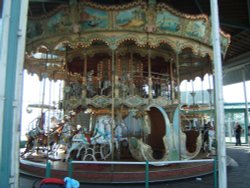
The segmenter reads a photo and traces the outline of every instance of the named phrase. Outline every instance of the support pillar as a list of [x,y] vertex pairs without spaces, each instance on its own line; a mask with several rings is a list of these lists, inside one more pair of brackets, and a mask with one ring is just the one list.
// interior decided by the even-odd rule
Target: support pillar
[[23,75],[23,68],[25,44],[26,28],[27,24],[28,0],[18,1],[14,0],[3,1],[3,15],[2,30],[0,38],[0,83],[1,87],[0,94],[0,166],[0,187],[6,188],[15,187],[19,187],[19,151],[20,133],[21,111],[22,85]]
[[214,70],[215,74],[215,98],[216,116],[216,120],[217,140],[218,144],[217,145],[218,163],[219,181],[219,188],[227,188],[227,175],[226,154],[225,135],[224,114],[224,110],[223,89],[222,64],[221,48],[220,43],[220,36],[219,19],[218,4],[218,0],[210,0],[212,24],[212,31],[213,53]]
[[248,104],[247,93],[246,84],[246,80],[245,69],[242,69],[243,85],[244,91],[245,107],[245,136],[247,145],[249,143],[248,136],[249,132],[248,134],[249,119]]

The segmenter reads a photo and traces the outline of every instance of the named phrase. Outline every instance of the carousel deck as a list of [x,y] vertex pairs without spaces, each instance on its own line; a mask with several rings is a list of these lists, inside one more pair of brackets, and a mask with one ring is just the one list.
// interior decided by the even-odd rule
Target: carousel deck
[[[62,162],[62,160],[51,159],[49,160],[42,155],[36,155],[20,161],[20,169],[21,173],[31,175],[37,177],[46,177],[46,162],[49,161],[51,165],[51,177],[55,177],[62,178],[69,176],[70,171],[69,170],[72,166],[72,174],[73,178],[81,182],[90,183],[139,183],[145,181],[145,165],[140,165],[136,164],[131,165],[117,164],[113,165],[109,164],[74,164],[73,162],[71,167],[69,162]],[[173,164],[162,166],[155,166],[149,165],[149,182],[169,181],[183,179],[200,176],[208,174],[213,173],[213,162],[194,162],[196,163],[178,164]],[[205,154],[200,154],[199,159],[208,159]],[[128,162],[127,158],[125,162]],[[129,162],[134,162],[130,160]]]

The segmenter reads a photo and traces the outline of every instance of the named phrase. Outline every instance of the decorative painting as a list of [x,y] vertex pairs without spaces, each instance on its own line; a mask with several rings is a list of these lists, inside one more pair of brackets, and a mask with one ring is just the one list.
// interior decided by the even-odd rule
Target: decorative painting
[[42,25],[40,21],[29,21],[27,24],[27,38],[30,39],[37,37],[41,35],[42,35],[43,31]]
[[89,29],[107,29],[109,25],[108,12],[106,11],[101,10],[88,7],[84,7],[84,8],[80,14],[80,19],[79,23],[81,27],[82,30]]
[[71,31],[72,27],[71,17],[69,15],[66,11],[61,11],[49,18],[49,20],[47,22],[47,30],[48,32],[53,34],[57,32],[63,33]]
[[221,37],[220,38],[221,44],[221,48],[223,52],[226,52],[228,47],[229,42],[227,37],[226,37],[222,35],[220,35]]
[[[39,45],[39,41],[46,40],[47,43],[59,43],[66,39],[74,44],[76,42],[84,46],[91,45],[92,41],[97,39],[105,41],[109,46],[120,44],[116,41],[123,41],[128,39],[136,41],[137,45],[144,46],[149,41],[150,46],[158,46],[161,41],[166,39],[167,37],[179,37],[177,44],[174,38],[173,38],[172,47],[179,45],[179,39],[182,41],[181,44],[185,45],[187,40],[191,39],[193,47],[195,43],[202,43],[211,47],[210,34],[211,36],[211,27],[207,17],[205,16],[191,16],[180,13],[161,5],[163,9],[144,8],[144,6],[124,7],[118,7],[114,9],[108,9],[104,7],[99,7],[92,5],[81,4],[82,6],[61,9],[53,14],[39,20],[38,18],[33,19],[29,19],[27,31],[27,45],[32,44],[31,48],[33,48],[35,39]],[[230,37],[221,32],[222,39],[221,42],[223,51],[226,51],[230,41]],[[146,36],[145,33],[150,33],[149,40]],[[101,29],[105,33],[100,33]],[[159,34],[165,34],[165,37]],[[171,32],[171,36],[167,34]],[[126,32],[126,34],[120,32]]]
[[193,21],[189,21],[187,25],[185,30],[186,36],[193,37],[200,39],[203,39],[205,36],[206,27],[206,23],[205,20],[197,20]]
[[156,21],[156,25],[160,30],[167,31],[176,32],[180,30],[180,18],[179,18],[176,16],[175,16],[169,12],[160,12],[162,13],[158,13]]
[[126,29],[140,29],[144,26],[146,22],[146,18],[145,13],[143,10],[138,7],[133,8],[128,10],[121,11],[117,14],[116,19],[116,24],[119,28]]

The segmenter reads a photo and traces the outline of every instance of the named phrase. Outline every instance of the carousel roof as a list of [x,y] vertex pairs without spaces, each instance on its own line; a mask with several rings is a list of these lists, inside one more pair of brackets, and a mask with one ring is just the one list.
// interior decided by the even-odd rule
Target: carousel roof
[[[225,55],[225,59],[222,66],[231,68],[236,65],[244,58],[248,57],[248,52],[250,48],[250,34],[249,25],[250,21],[249,10],[249,1],[222,0],[219,0],[219,8],[221,29],[226,33],[230,34],[231,38],[231,42],[229,46]],[[201,1],[197,0],[187,0],[183,1],[179,0],[157,0],[158,4],[164,3],[171,7],[175,10],[183,13],[189,15],[199,15],[204,14],[210,16],[210,0],[204,0]],[[83,2],[82,0],[30,0],[29,17],[38,17],[50,14],[63,5],[68,5],[73,2]],[[115,7],[119,5],[125,5],[139,1],[125,0],[108,0],[110,1],[102,0],[89,0],[84,2],[95,3],[101,6],[108,6]],[[227,79],[227,82],[230,83],[234,82],[234,80]],[[243,61],[242,64],[244,64],[247,62]]]
[[[250,49],[250,28],[249,24],[250,22],[249,9],[249,5],[248,1],[223,0],[219,0],[219,8],[221,29],[227,33],[231,34],[231,44],[228,49],[225,59],[226,59],[225,64],[232,58],[236,57],[249,51]],[[208,0],[171,0],[157,0],[157,3],[165,3],[177,10],[184,13],[191,14],[203,14],[210,15],[210,1]],[[69,0],[30,0],[29,16],[38,16],[46,14],[56,9],[59,5],[64,4],[69,4]],[[134,0],[89,0],[89,1],[100,4],[105,5],[118,5],[130,3]]]

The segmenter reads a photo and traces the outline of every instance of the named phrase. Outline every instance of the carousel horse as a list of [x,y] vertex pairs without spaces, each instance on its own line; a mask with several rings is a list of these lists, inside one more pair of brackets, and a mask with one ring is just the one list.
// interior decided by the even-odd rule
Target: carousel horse
[[100,91],[100,95],[104,95],[107,96],[111,94],[111,81],[110,80],[106,80],[104,81],[103,81],[101,85],[102,85]]
[[86,136],[86,129],[84,128],[80,128],[79,133],[76,134],[72,137],[71,142],[72,143],[70,148],[67,150],[67,154],[65,160],[68,160],[69,156],[70,158],[71,153],[73,150],[77,150],[76,158],[78,158],[79,157],[82,150],[83,148],[84,150],[84,155],[86,154],[87,148],[88,148],[90,144],[90,140],[89,137]]
[[214,141],[215,137],[215,133],[214,128],[210,123],[210,121],[207,126],[204,127],[203,136],[202,146],[202,150],[206,152],[210,152],[212,149],[212,145]]
[[21,158],[22,157],[27,153],[30,152],[30,154],[34,153],[36,150],[37,154],[41,146],[43,151],[47,150],[50,153],[48,154],[53,154],[57,152],[57,150],[62,142],[61,139],[62,141],[63,135],[68,131],[65,131],[65,127],[68,127],[63,123],[56,123],[54,122],[59,122],[54,119],[56,118],[51,118],[52,124],[52,126],[48,133],[45,133],[44,130],[41,129],[40,126],[37,126],[26,134],[27,138],[26,150],[21,154]]
[[93,78],[94,74],[94,72],[92,69],[91,71],[87,73],[87,97],[92,97],[96,94],[94,86]]
[[[89,156],[94,160],[96,160],[95,154],[100,154],[101,160],[105,160],[111,155],[113,146],[112,139],[111,130],[112,124],[112,120],[111,116],[107,115],[103,115],[105,116],[101,116],[97,117],[97,119],[94,132],[92,137],[87,136],[84,129],[83,128],[83,132],[76,135],[72,138],[72,145],[70,149],[68,151],[66,158],[67,161],[70,156],[71,152],[74,150],[78,150],[76,157],[78,158],[80,154],[82,149],[84,149],[84,153],[83,160],[84,160]],[[123,137],[123,133],[124,127],[126,128],[125,124],[117,124],[114,131],[115,133],[114,141],[115,147],[118,151],[119,149],[119,142],[123,141],[127,139]],[[90,151],[90,154],[87,152]]]
[[124,122],[123,122],[121,118],[116,119],[114,131],[114,136],[112,139],[112,125],[113,121],[110,115],[105,115],[104,116],[100,116],[98,117],[94,133],[94,136],[90,138],[92,144],[96,145],[96,144],[100,145],[99,152],[102,160],[106,160],[111,154],[113,150],[113,145],[114,145],[117,152],[119,152],[120,147],[120,143],[124,141],[128,141],[127,134],[128,133],[128,129]]
[[27,139],[26,148],[25,150],[21,155],[22,158],[26,153],[31,152],[32,154],[35,150],[35,147],[39,145],[39,144],[43,146],[45,146],[46,143],[41,142],[45,136],[44,134],[44,130],[42,129],[40,125],[41,125],[42,118],[36,118],[36,123],[35,128],[32,129],[27,133],[26,134]]
[[[102,159],[106,159],[111,153],[112,149],[111,138],[111,126],[112,120],[110,116],[99,116],[97,119],[94,132],[92,137],[89,139],[86,138],[84,129],[83,128],[83,132],[76,135],[72,138],[72,144],[70,148],[67,153],[66,159],[67,161],[70,156],[71,152],[74,150],[78,150],[76,157],[78,158],[82,149],[84,148],[85,150],[86,151],[90,148],[89,145],[93,146],[93,149],[91,149],[91,158],[93,158],[93,160],[96,160],[95,156],[98,152],[100,154]],[[109,146],[109,150],[107,154],[104,154],[104,146],[105,146],[107,145]],[[87,153],[87,152],[84,153],[84,158],[86,157]],[[99,148],[97,147],[97,143],[101,146]],[[97,148],[100,150],[96,152]]]
[[26,133],[27,138],[27,142],[25,151],[21,154],[21,156],[22,158],[25,154],[30,153],[30,155],[36,151],[38,154],[38,152],[41,148],[42,146],[42,150],[45,151],[48,145],[48,136],[44,134],[39,134],[34,137],[29,137]]
[[56,129],[52,135],[55,135],[51,138],[53,138],[51,141],[53,145],[51,151],[52,154],[57,152],[61,145],[65,147],[65,151],[67,151],[71,144],[71,139],[73,136],[73,132],[71,124],[68,122],[67,122],[63,124],[58,128]]

